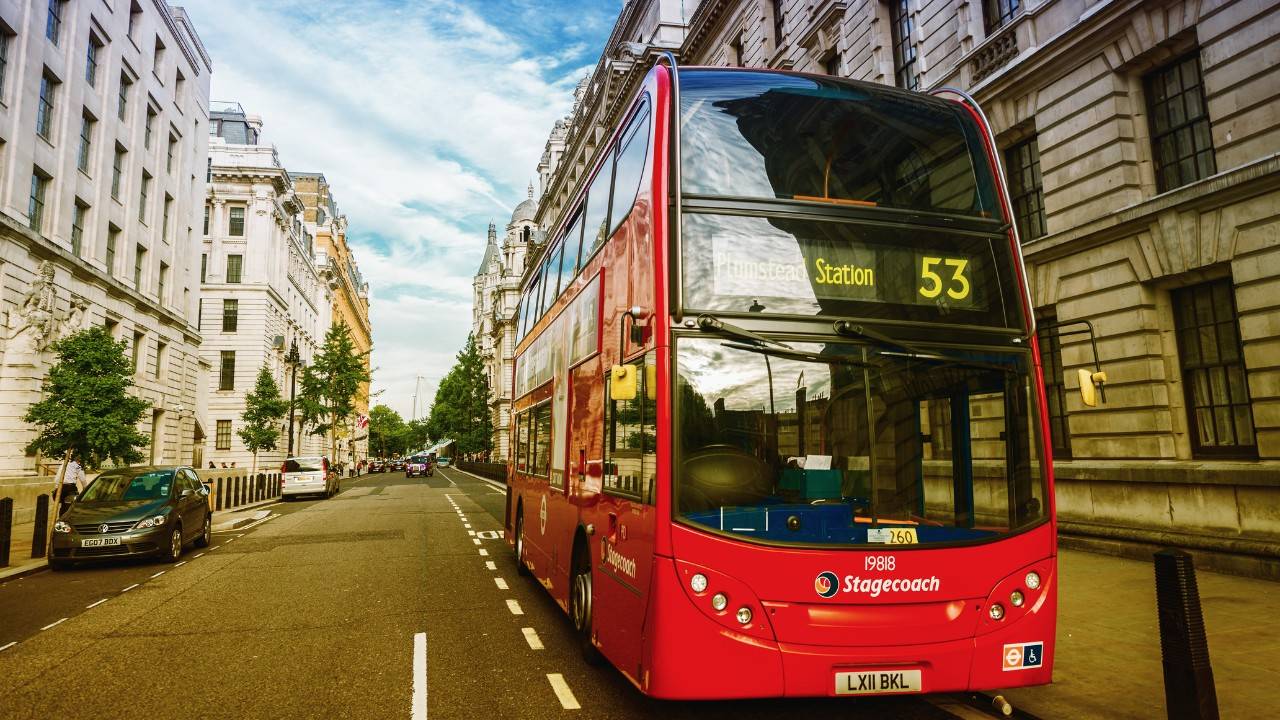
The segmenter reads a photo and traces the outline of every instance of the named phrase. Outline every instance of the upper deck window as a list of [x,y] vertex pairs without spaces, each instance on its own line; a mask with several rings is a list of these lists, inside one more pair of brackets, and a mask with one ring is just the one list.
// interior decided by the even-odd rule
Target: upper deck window
[[977,217],[996,217],[995,191],[977,125],[958,105],[867,83],[768,72],[724,70],[688,70],[681,72],[682,193],[691,194],[796,200],[846,205],[872,206]]

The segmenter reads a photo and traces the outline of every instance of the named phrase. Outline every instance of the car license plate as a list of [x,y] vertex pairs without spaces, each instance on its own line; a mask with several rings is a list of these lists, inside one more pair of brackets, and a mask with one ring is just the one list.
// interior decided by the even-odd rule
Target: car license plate
[[917,669],[911,670],[877,670],[836,672],[835,677],[835,694],[840,695],[907,693],[917,693],[922,691],[922,671]]
[[113,538],[104,538],[84,539],[80,542],[82,547],[95,547],[120,545],[120,538],[111,537]]

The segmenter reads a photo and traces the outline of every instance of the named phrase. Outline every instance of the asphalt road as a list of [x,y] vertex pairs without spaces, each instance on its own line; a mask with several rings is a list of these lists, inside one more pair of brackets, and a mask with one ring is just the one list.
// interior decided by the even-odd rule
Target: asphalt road
[[180,564],[131,563],[32,575],[0,585],[0,718],[351,718],[670,718],[744,720],[796,717],[906,719],[987,717],[958,697],[676,703],[647,699],[611,668],[588,667],[577,653],[568,619],[536,582],[517,576],[510,550],[501,536],[504,493],[491,485],[456,470],[442,469],[429,479],[388,473],[344,481],[344,493],[330,500],[289,502],[273,506],[269,522],[216,535],[209,550],[189,550]]

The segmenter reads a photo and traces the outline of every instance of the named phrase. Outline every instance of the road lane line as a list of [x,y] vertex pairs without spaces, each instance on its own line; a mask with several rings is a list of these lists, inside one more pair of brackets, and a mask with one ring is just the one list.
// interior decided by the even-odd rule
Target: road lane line
[[186,564],[189,561],[181,561],[177,563],[172,567],[179,567]]
[[[268,521],[280,516],[279,514],[272,514],[267,517],[244,526],[237,529],[244,530],[249,530]],[[229,542],[237,538],[231,538],[226,541]],[[238,538],[243,536],[243,533],[236,536]]]
[[86,605],[86,609],[91,609],[106,602],[110,598],[103,598],[87,606]]
[[139,584],[135,583],[121,590],[121,593],[127,592],[139,586]]
[[153,579],[165,574],[166,571],[163,571],[163,570],[151,575],[149,579]]
[[488,551],[482,548],[478,551],[481,556],[487,556],[489,555]]
[[544,645],[537,634],[535,629],[531,627],[522,628],[522,632],[530,648],[534,650],[540,650],[544,649]]
[[486,565],[487,569],[492,570],[496,570],[496,566],[495,562],[491,561],[486,561]]
[[412,704],[412,720],[427,720],[427,641],[425,632],[415,633],[414,640],[413,673],[412,685],[413,689]]
[[563,677],[561,673],[549,673],[547,677],[553,689],[563,708],[567,710],[573,710],[580,709],[581,707]]
[[205,553],[201,552],[203,553],[199,553],[194,556],[193,559],[196,559],[201,557],[205,555]]
[[66,621],[69,618],[65,617],[60,619],[41,628],[42,631],[50,629]]
[[4,651],[16,645],[18,641],[12,641],[0,647],[0,652]]
[[468,536],[474,537],[476,533],[474,531],[468,530]]
[[494,578],[497,588],[501,590],[507,590],[509,589],[505,579],[498,577],[499,578]]
[[518,616],[524,614],[522,609],[517,601],[513,599],[507,599],[506,603],[511,613]]
[[473,538],[472,540],[474,544],[479,545],[481,544],[481,541],[477,538]]
[[464,523],[464,528],[469,529],[471,528],[471,525],[468,523]]

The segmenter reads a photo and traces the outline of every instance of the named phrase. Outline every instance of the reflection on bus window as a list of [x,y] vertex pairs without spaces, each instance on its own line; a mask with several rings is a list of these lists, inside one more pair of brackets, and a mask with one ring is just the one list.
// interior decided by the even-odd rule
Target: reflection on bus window
[[[655,409],[656,387],[651,372],[646,372],[646,363],[638,361],[634,363],[637,373],[637,394],[635,399],[619,401],[609,400],[609,391],[606,386],[605,472],[602,486],[605,492],[632,498],[648,503],[653,503],[653,486],[656,464],[656,414]],[[650,370],[654,367],[651,353],[647,361]]]

